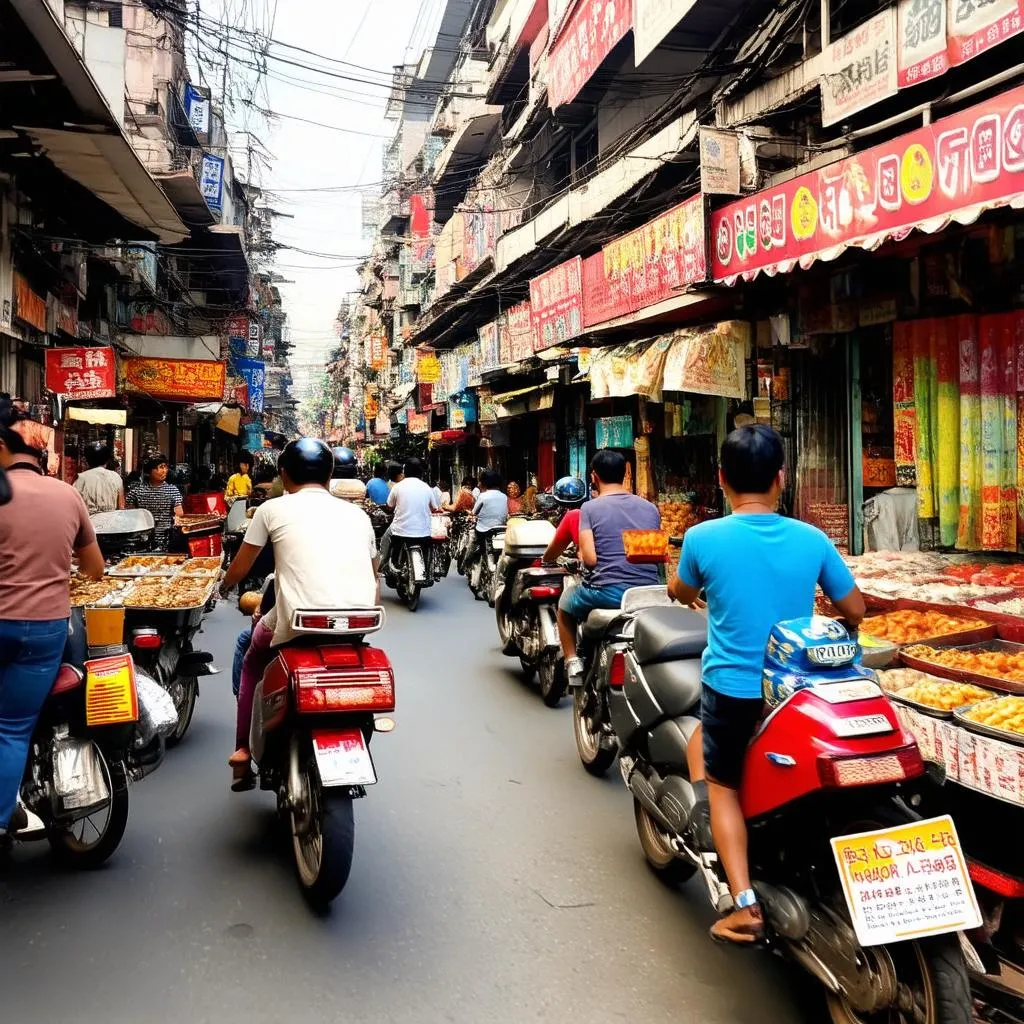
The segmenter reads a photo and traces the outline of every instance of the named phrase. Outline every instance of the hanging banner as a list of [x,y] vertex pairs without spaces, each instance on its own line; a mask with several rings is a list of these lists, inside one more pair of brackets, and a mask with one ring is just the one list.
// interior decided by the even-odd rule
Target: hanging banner
[[728,321],[711,328],[681,330],[676,333],[665,363],[663,387],[667,391],[677,391],[739,399],[746,398],[745,351],[750,339],[750,324],[742,321]]
[[431,413],[420,413],[410,410],[408,414],[408,429],[410,433],[421,435],[429,433]]
[[440,361],[435,353],[419,352],[416,364],[416,381],[421,384],[434,384],[440,382],[442,369]]
[[224,158],[204,152],[202,159],[200,182],[201,193],[208,206],[213,210],[220,210],[222,206],[223,196]]
[[592,350],[590,369],[591,397],[597,399],[638,395],[654,402],[662,402],[662,383],[666,358],[673,341],[673,335],[669,334],[661,338],[640,340],[610,349]]
[[245,380],[248,391],[248,407],[251,412],[260,412],[264,411],[265,389],[265,365],[262,361],[246,358],[235,360],[235,369]]
[[964,63],[1021,32],[1024,27],[1024,16],[1020,0],[949,0],[948,15],[948,51],[949,63],[954,66]]
[[887,8],[830,45],[823,55],[823,73],[821,78],[822,126],[832,125],[882,100],[895,95],[898,89],[898,72],[895,45],[897,36],[895,7]]
[[29,325],[42,332],[46,332],[47,328],[46,317],[46,303],[44,299],[33,291],[24,277],[19,272],[13,271],[14,315]]
[[707,280],[705,197],[698,194],[637,229],[606,244],[601,253],[589,257],[583,265],[584,325],[588,327],[629,314],[677,295],[684,289]]
[[699,130],[699,142],[701,181],[701,193],[705,195],[740,195],[740,170],[739,137],[735,131],[719,130],[702,126]]
[[574,100],[613,49],[633,27],[632,0],[579,0],[564,30],[557,37],[549,53],[547,77],[548,104],[552,109]]
[[209,131],[210,109],[210,98],[190,84],[186,84],[184,104],[187,118],[190,125],[197,135],[207,135]]
[[478,373],[494,369],[501,365],[499,335],[499,323],[495,321],[478,328],[479,348],[479,362]]
[[248,337],[246,349],[246,355],[252,359],[258,359],[261,349],[261,326],[259,322],[255,320],[251,320],[248,325]]
[[69,401],[109,398],[116,397],[116,363],[112,348],[83,348],[47,349],[45,353],[45,388]]
[[582,261],[579,255],[530,281],[530,302],[533,327],[533,342],[535,351],[540,351],[569,340],[581,334],[583,321]]
[[245,314],[238,314],[228,318],[225,322],[225,332],[230,337],[235,337],[248,339],[249,333],[249,317]]
[[628,449],[633,447],[633,422],[631,414],[608,417],[600,417],[595,420],[595,448],[600,449],[611,448]]
[[898,83],[900,88],[908,87],[939,76],[948,70],[946,14],[948,0],[900,0],[897,11],[898,27]]
[[160,399],[181,401],[206,400],[223,400],[225,384],[225,367],[224,362],[176,359],[142,358],[130,358],[121,362],[121,374],[124,389]]
[[387,360],[387,353],[386,338],[380,334],[373,334],[369,340],[369,363],[371,368],[378,371],[385,368]]
[[889,238],[902,238],[915,228],[931,233],[943,228],[952,220],[970,224],[986,209],[1019,203],[1024,195],[1024,86],[871,149],[790,180],[779,187],[724,206],[712,213],[712,274],[715,281],[733,284],[740,275],[749,279],[762,269],[773,274],[800,266],[806,269],[817,259],[835,260],[850,245],[872,250]]

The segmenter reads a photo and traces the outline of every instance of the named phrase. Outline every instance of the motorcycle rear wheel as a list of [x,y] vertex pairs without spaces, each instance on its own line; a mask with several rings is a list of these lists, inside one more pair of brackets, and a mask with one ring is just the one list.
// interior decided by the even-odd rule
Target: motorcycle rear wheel
[[110,796],[107,805],[64,829],[53,829],[48,833],[47,838],[55,856],[65,865],[82,870],[96,869],[106,862],[119,846],[127,826],[129,811],[129,796],[127,779],[119,766],[110,766],[101,749],[97,748]]
[[198,693],[198,678],[194,676],[183,676],[171,682],[166,688],[172,699],[178,712],[178,721],[174,731],[166,740],[167,747],[173,747],[182,742],[189,728],[194,714]]
[[308,753],[301,768],[307,818],[301,829],[294,813],[291,817],[293,855],[298,879],[306,900],[314,909],[323,910],[340,894],[349,878],[354,852],[354,823],[353,800],[347,791],[324,790],[311,753]]
[[587,687],[581,687],[575,690],[573,700],[573,727],[578,753],[585,769],[594,776],[603,777],[617,756],[617,749],[609,744],[604,736],[599,732],[594,732],[587,721],[585,706],[588,694]]
[[564,662],[560,656],[548,654],[543,657],[539,665],[539,686],[541,698],[546,706],[553,708],[558,706],[566,692],[567,680],[564,669]]
[[[973,1005],[966,968],[956,935],[945,935],[893,947],[884,947],[882,951],[887,955],[896,952],[903,954],[894,963],[898,982],[901,987],[906,986],[913,998],[913,1007],[906,1010],[891,1008],[878,1013],[861,1014],[853,1010],[842,996],[827,994],[827,1004],[832,1024],[970,1024],[974,1020]],[[915,976],[912,983],[907,974],[912,971]]]
[[678,857],[672,848],[667,834],[638,800],[634,798],[634,814],[639,841],[649,868],[665,885],[678,886],[690,879],[696,871],[696,866],[689,862]]

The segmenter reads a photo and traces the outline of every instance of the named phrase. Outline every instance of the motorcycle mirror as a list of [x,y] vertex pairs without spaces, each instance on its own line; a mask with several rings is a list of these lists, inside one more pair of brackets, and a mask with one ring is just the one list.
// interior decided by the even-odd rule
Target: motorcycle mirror
[[12,500],[13,494],[8,476],[5,470],[0,467],[0,506],[4,506]]

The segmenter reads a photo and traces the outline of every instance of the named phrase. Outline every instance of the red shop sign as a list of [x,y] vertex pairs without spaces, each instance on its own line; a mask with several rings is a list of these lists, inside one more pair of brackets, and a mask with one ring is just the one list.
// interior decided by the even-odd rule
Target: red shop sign
[[157,399],[184,401],[202,401],[223,400],[226,378],[224,362],[140,357],[126,359],[122,363],[122,373],[125,390],[141,393]]
[[89,400],[115,397],[116,391],[116,365],[113,349],[105,347],[77,347],[67,348],[47,349],[45,353],[45,383],[48,390],[69,400]]
[[227,319],[225,326],[225,330],[229,337],[236,337],[248,340],[249,336],[249,317],[244,314],[237,314]]
[[633,27],[633,0],[580,0],[563,31],[559,34],[550,51],[547,74],[548,103],[552,109],[574,100],[611,51]]
[[581,333],[583,322],[582,259],[577,256],[572,259],[555,267],[530,281],[530,299],[535,351],[540,351],[572,339]]
[[687,287],[707,280],[705,196],[698,194],[639,228],[606,244],[601,252],[590,257],[583,263],[584,325],[589,327],[634,312],[672,297]]
[[1024,194],[1024,86],[859,154],[798,177],[777,188],[729,204],[711,214],[713,280],[732,284],[741,275],[749,279],[763,270],[771,274],[809,266],[818,258],[833,259],[850,246],[872,249],[888,239],[900,239],[916,228],[934,233],[954,219],[970,224],[985,210],[1008,204]]
[[47,331],[46,310],[45,300],[33,291],[24,277],[15,270],[13,278],[14,313],[18,318],[42,332]]
[[529,358],[533,353],[533,328],[530,302],[526,301],[512,307],[504,313],[499,321],[499,365],[509,365]]

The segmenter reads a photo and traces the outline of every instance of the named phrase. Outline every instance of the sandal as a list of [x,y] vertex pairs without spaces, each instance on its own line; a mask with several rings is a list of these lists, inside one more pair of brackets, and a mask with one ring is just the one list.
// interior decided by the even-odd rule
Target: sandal
[[756,903],[747,908],[734,910],[722,917],[709,931],[710,938],[718,944],[738,946],[742,948],[763,948],[766,942],[764,919],[760,906]]
[[231,790],[235,792],[247,791],[255,788],[255,777],[251,767],[251,754],[246,748],[239,748],[229,759],[228,763],[232,770],[232,777]]

